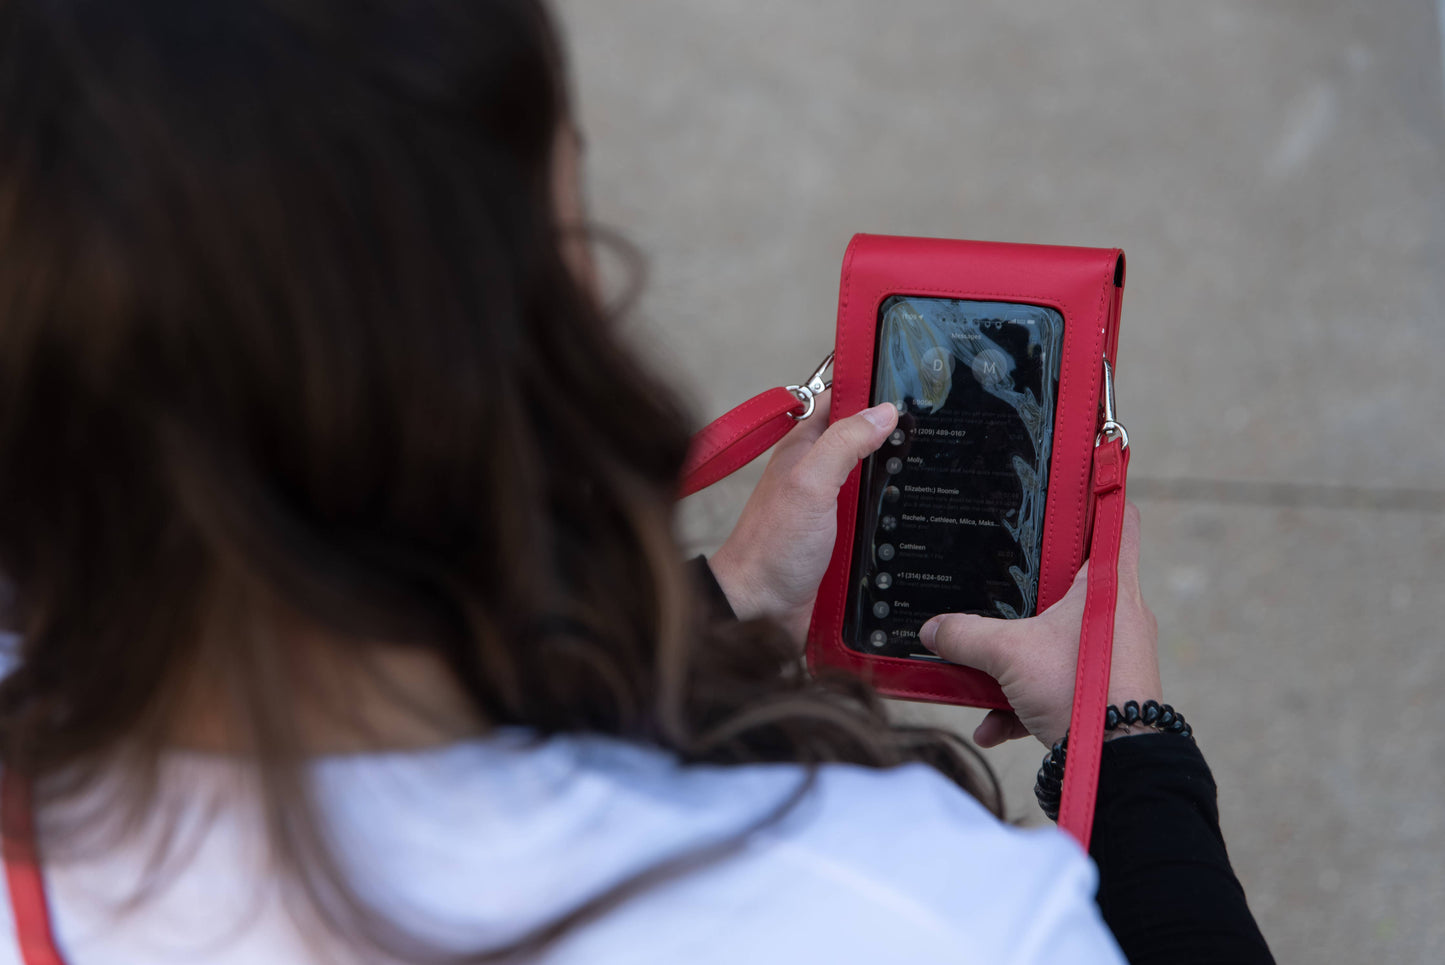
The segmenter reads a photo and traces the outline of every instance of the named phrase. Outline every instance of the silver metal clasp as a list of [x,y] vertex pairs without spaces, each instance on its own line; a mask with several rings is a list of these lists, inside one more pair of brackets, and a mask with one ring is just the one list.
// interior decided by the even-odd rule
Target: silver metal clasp
[[801,414],[788,413],[796,421],[801,421],[810,417],[814,412],[816,405],[816,397],[828,389],[832,383],[831,379],[825,380],[824,375],[833,363],[834,353],[830,351],[822,362],[804,384],[786,386],[787,390],[796,395],[805,407]]
[[1103,390],[1101,402],[1102,409],[1100,430],[1096,438],[1096,447],[1106,439],[1119,438],[1122,443],[1122,448],[1127,448],[1129,444],[1128,433],[1124,426],[1116,420],[1116,404],[1114,383],[1111,364],[1108,359],[1103,358]]

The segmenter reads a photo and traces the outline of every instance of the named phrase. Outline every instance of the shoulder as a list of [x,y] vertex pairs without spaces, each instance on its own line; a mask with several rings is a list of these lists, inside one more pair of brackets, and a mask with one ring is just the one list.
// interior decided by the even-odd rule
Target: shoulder
[[[1034,962],[1063,957],[1075,962],[1115,962],[1121,960],[1093,904],[1095,874],[1087,857],[1057,829],[1022,830],[1003,824],[966,793],[929,767],[917,765],[885,770],[831,764],[818,769],[809,788],[783,818],[754,834],[742,849],[651,892],[595,928],[590,937],[607,945],[635,926],[646,927],[662,957],[685,955],[694,962],[829,960],[835,962]],[[673,812],[674,819],[736,833],[789,799],[809,775],[801,766],[680,768],[648,790],[691,803]]]
[[[623,884],[641,880],[642,886],[561,941],[546,959],[553,965],[689,961],[694,965],[915,962],[1119,962],[1118,954],[1093,905],[1093,866],[1072,842],[1053,829],[1022,830],[1006,826],[938,773],[919,764],[885,771],[833,764],[810,771],[797,765],[683,766],[660,751],[597,738],[508,740],[480,741],[436,753],[371,756],[320,766],[317,791],[344,866],[362,897],[420,935],[457,950],[494,946],[555,921]],[[237,887],[255,834],[220,813],[178,879],[120,931],[91,929],[100,922],[78,899],[102,881],[132,881],[145,869],[142,853],[126,850],[84,867],[48,870],[61,940],[78,955],[82,947],[99,961],[158,960],[123,952],[147,947],[204,911],[209,926],[223,931],[236,923],[194,896]],[[299,961],[275,951],[297,945],[282,909],[268,902],[225,961]],[[8,899],[0,905],[0,965],[17,960]],[[767,819],[791,801],[780,820]]]

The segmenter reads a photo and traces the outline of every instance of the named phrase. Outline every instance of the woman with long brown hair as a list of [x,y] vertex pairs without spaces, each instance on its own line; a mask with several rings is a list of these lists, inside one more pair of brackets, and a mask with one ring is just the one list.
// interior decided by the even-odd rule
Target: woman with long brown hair
[[[797,430],[780,448],[736,532],[707,568],[682,564],[673,537],[673,495],[690,425],[672,393],[623,346],[590,287],[560,46],[536,0],[0,1],[0,553],[14,638],[0,695],[7,885],[16,941],[0,940],[0,962],[269,962],[350,959],[457,961],[1113,961],[1118,953],[1091,900],[1093,868],[1060,834],[1005,827],[995,784],[969,744],[944,733],[895,725],[863,683],[808,677],[794,639],[832,548],[832,505],[843,476],[892,430],[891,407]],[[992,660],[1021,714],[993,719],[980,739],[1062,732],[1070,698],[1055,677],[987,649],[992,631],[944,619],[935,646],[954,659]],[[1152,623],[1134,584],[1121,595],[1117,686],[1138,698],[1158,695]],[[1072,660],[1063,608],[1012,629],[1050,669]]]

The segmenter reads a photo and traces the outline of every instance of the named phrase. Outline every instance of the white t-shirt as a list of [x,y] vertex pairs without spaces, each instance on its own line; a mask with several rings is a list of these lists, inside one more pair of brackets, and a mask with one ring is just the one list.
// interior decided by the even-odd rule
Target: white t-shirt
[[[1002,824],[940,775],[921,764],[883,771],[835,764],[822,768],[816,786],[784,820],[757,834],[745,848],[636,896],[552,946],[548,965],[710,965],[942,963],[1117,963],[1123,960],[1092,899],[1097,873],[1080,849],[1057,829],[1020,830]],[[770,812],[805,776],[798,766],[680,767],[664,753],[597,737],[534,741],[514,732],[425,752],[326,758],[313,765],[318,798],[341,859],[361,894],[401,925],[457,951],[493,945],[553,919],[636,871],[734,834]],[[134,891],[150,849],[144,840],[85,858],[48,862],[45,873],[58,942],[71,965],[195,962],[260,965],[328,960],[304,940],[285,907],[292,901],[264,866],[260,832],[235,763],[200,755],[176,755],[167,763],[165,801],[176,805],[188,856],[166,886],[128,914],[112,907]],[[20,962],[7,895],[0,909],[0,965]]]

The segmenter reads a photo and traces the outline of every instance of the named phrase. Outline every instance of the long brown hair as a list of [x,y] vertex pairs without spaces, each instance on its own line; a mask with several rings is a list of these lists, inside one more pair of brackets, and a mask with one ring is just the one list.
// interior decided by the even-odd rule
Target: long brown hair
[[[379,641],[439,657],[483,725],[606,734],[667,749],[684,762],[839,761],[882,767],[923,759],[998,810],[992,778],[979,778],[966,744],[932,731],[894,726],[863,683],[810,678],[776,626],[701,621],[673,539],[673,494],[691,423],[670,390],[634,358],[561,257],[550,174],[556,132],[568,112],[560,45],[537,0],[132,0],[6,0],[0,4],[0,557],[20,646],[0,692],[0,749],[7,767],[72,796],[121,763],[131,778],[121,804],[141,815],[153,800],[158,762],[199,679],[256,764],[275,854],[323,922],[344,937],[397,956],[434,957],[364,908],[336,869],[310,795],[296,720],[319,692],[305,654],[280,627],[314,627],[360,663]],[[487,960],[523,954],[683,865],[644,874],[514,945],[456,959]]]

